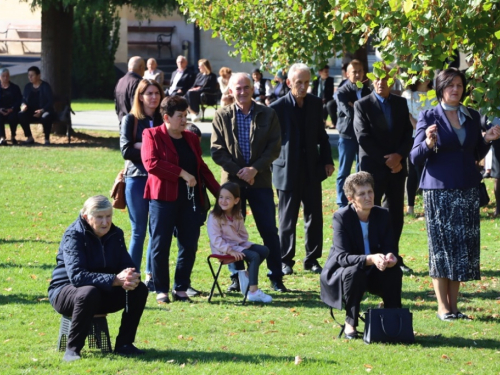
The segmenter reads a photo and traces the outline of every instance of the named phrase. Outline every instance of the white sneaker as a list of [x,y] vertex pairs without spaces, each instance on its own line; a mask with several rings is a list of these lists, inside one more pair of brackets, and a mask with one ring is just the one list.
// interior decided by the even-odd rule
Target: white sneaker
[[191,120],[193,121],[191,122],[199,122],[201,120],[201,116],[200,118],[199,114],[192,114]]
[[246,270],[239,270],[238,273],[239,282],[240,286],[240,290],[244,297],[249,286],[249,278]]
[[248,301],[257,302],[269,303],[272,302],[272,297],[264,293],[259,289],[254,293],[250,292],[249,292],[247,297]]

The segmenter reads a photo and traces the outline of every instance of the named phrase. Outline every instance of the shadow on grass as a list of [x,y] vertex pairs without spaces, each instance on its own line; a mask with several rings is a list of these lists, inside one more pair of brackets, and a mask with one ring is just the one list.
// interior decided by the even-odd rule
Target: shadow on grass
[[424,335],[416,337],[416,343],[420,344],[423,347],[450,347],[465,348],[463,347],[486,349],[494,349],[500,347],[500,341],[491,339],[470,339],[457,336],[451,337],[444,337],[439,334],[438,335],[428,336]]
[[[162,360],[171,364],[176,367],[186,362],[186,365],[193,364],[197,362],[209,363],[230,362],[244,362],[250,364],[259,364],[263,362],[290,362],[295,359],[291,356],[275,356],[267,354],[244,354],[228,351],[190,351],[168,350],[162,350],[148,349],[145,356],[136,359],[143,361],[155,361]],[[338,362],[331,360],[316,360],[312,358],[305,358],[303,362],[311,363],[332,364],[338,364]]]
[[54,244],[58,244],[61,242],[53,241],[40,240],[20,239],[1,239],[0,237],[0,246],[4,244],[9,244],[22,243],[24,244],[32,242],[35,243]]
[[[71,137],[71,143],[67,143],[67,137],[59,137],[56,139],[51,139],[51,143],[50,148],[92,148],[99,147],[112,149],[116,150],[120,150],[119,143],[119,137],[115,136],[110,136],[108,137],[100,135],[98,132],[92,132],[90,131],[85,133],[81,132],[75,132]],[[37,139],[35,145],[26,146],[22,147],[46,147]]]
[[0,263],[0,269],[3,268],[13,268],[20,269],[24,268],[27,269],[36,268],[44,270],[52,270],[55,268],[56,264],[35,263],[27,264],[7,263]]
[[32,304],[49,303],[47,295],[36,295],[20,293],[6,295],[0,294],[0,305],[15,304]]

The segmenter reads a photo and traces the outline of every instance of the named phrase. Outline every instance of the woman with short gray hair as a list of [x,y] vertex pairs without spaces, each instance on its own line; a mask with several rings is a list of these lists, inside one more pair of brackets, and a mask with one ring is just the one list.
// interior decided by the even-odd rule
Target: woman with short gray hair
[[91,197],[85,202],[78,218],[65,230],[56,259],[57,263],[48,290],[50,303],[58,313],[71,318],[71,325],[68,337],[66,351],[62,359],[69,362],[80,359],[80,352],[84,345],[94,315],[112,313],[124,309],[115,346],[115,353],[123,355],[137,355],[145,353],[133,345],[137,329],[146,303],[148,292],[147,288],[140,280],[140,273],[135,271],[135,266],[126,248],[123,231],[112,223],[113,207],[105,196],[100,195]]

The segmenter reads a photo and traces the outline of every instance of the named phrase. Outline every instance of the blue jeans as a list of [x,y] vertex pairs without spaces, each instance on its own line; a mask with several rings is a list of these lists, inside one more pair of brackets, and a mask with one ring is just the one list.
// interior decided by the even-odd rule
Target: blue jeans
[[155,287],[157,293],[168,293],[170,289],[170,283],[169,264],[170,250],[174,228],[176,228],[179,247],[173,287],[174,291],[186,291],[190,284],[190,277],[194,264],[200,232],[201,215],[199,211],[199,204],[194,212],[192,203],[186,199],[169,202],[157,200],[151,200],[149,205],[150,209],[150,216],[149,220],[150,226],[151,246],[150,265],[152,273],[152,277]]
[[260,245],[254,244],[249,248],[242,251],[246,259],[249,263],[248,271],[249,275],[249,286],[258,285],[258,272],[260,264],[265,260],[269,253],[269,249],[267,247]]
[[359,171],[359,165],[358,154],[359,148],[358,143],[356,139],[350,139],[339,137],[338,143],[339,163],[337,179],[337,203],[339,207],[347,206],[348,202],[347,198],[343,190],[343,188],[346,178],[351,174],[351,170],[353,162],[356,161],[356,172]]
[[[246,204],[248,203],[251,209],[257,228],[265,246],[269,249],[269,254],[267,258],[268,278],[281,281],[283,276],[281,261],[281,251],[278,230],[276,224],[276,213],[273,192],[271,188],[249,188],[241,187],[242,214],[245,216],[246,212]],[[237,262],[228,265],[231,275],[234,275],[238,269],[244,269],[243,262]]]
[[[149,200],[143,198],[147,177],[145,176],[138,177],[127,177],[125,192],[128,211],[132,229],[129,247],[129,253],[136,266],[136,270],[140,272],[143,253],[143,247],[146,235],[149,209]],[[149,240],[146,255],[146,273],[150,273],[149,265],[150,247],[150,242]]]

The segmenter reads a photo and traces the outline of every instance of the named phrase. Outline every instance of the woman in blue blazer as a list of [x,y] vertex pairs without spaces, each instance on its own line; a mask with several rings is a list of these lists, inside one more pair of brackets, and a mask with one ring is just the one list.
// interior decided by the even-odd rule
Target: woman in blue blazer
[[465,95],[466,82],[464,74],[455,68],[449,68],[439,74],[436,81],[436,93],[439,104],[433,109],[421,112],[417,126],[417,131],[410,157],[413,164],[423,167],[420,187],[423,191],[429,248],[429,268],[438,303],[437,317],[445,321],[470,318],[458,310],[457,301],[461,281],[480,280],[480,244],[479,185],[482,178],[474,163],[483,158],[490,148],[490,142],[500,137],[500,126],[494,126],[482,137],[479,113],[460,104]]

